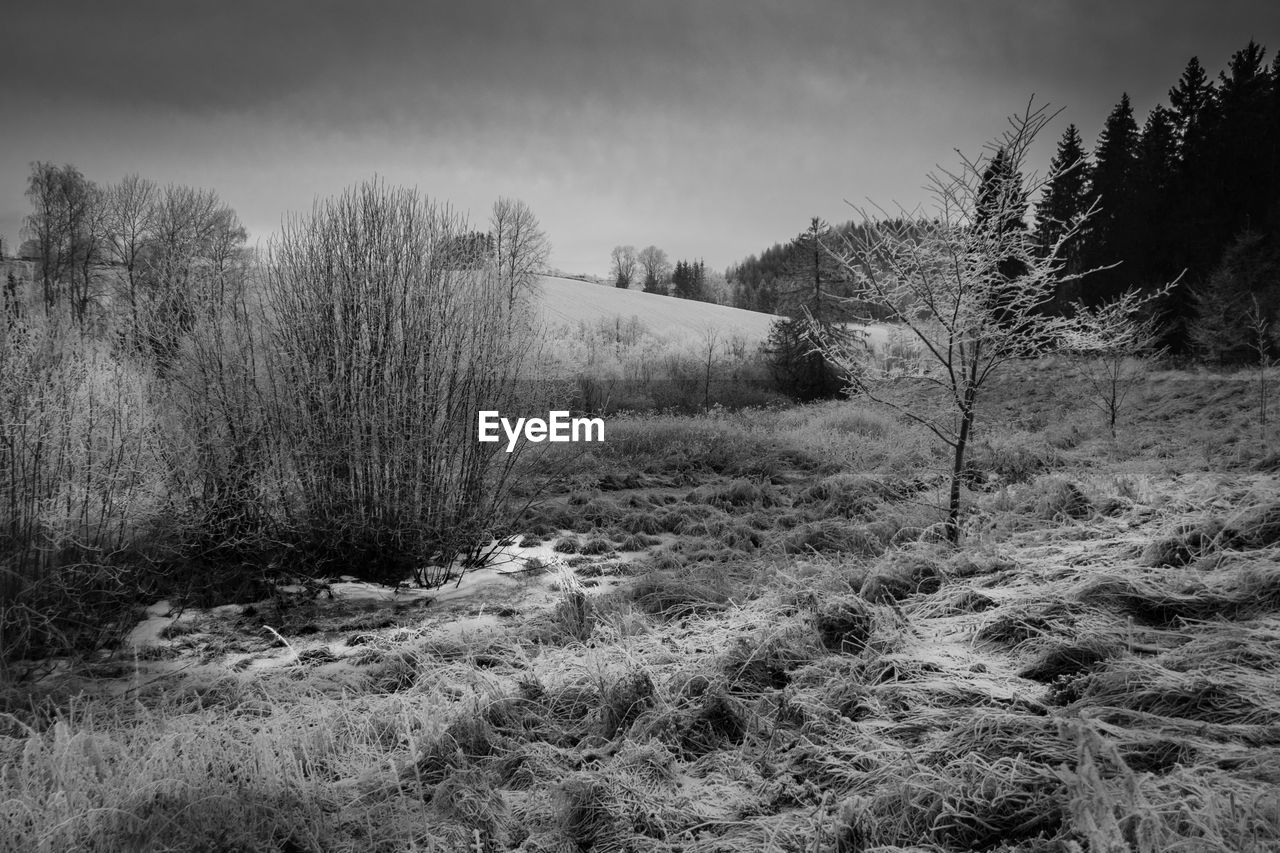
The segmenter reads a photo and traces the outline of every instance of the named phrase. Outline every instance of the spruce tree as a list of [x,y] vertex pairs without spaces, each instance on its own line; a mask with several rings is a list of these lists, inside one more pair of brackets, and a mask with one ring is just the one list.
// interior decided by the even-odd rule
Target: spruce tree
[[1213,98],[1213,88],[1197,57],[1193,56],[1188,62],[1176,86],[1169,93],[1172,116],[1177,136],[1179,156],[1185,159],[1189,148],[1194,148],[1202,137],[1206,110]]
[[[979,232],[988,232],[993,240],[1013,245],[1024,242],[1018,235],[1026,230],[1025,214],[1028,204],[1023,178],[1005,148],[997,148],[981,174],[974,206],[974,225]],[[995,271],[999,279],[1005,282],[1012,282],[1024,276],[1029,268],[1021,256],[1023,251],[1019,250],[999,259]],[[992,290],[987,308],[998,323],[1007,323],[1010,319],[1008,304],[1014,296],[997,287]]]
[[1223,246],[1245,228],[1256,229],[1265,221],[1268,210],[1275,201],[1274,189],[1266,178],[1270,170],[1268,154],[1275,132],[1269,120],[1272,85],[1270,69],[1264,62],[1265,49],[1251,40],[1246,47],[1232,55],[1227,71],[1220,73],[1217,98],[1219,126],[1211,149],[1216,161],[1218,215],[1216,219],[1218,243]]
[[1035,242],[1042,255],[1046,254],[1057,242],[1070,224],[1084,214],[1088,207],[1088,192],[1090,169],[1083,143],[1076,125],[1071,123],[1065,130],[1050,164],[1049,173],[1052,177],[1036,207]]
[[1172,221],[1169,212],[1174,200],[1173,176],[1177,162],[1177,133],[1173,114],[1162,105],[1157,105],[1148,116],[1141,133],[1133,176],[1130,203],[1122,208],[1131,221],[1130,226],[1134,235],[1128,278],[1140,287],[1158,286],[1178,275],[1179,270],[1170,267]]
[[[1176,154],[1171,192],[1175,201],[1169,213],[1171,244],[1170,267],[1177,270],[1189,269],[1194,276],[1206,270],[1222,247],[1210,238],[1210,220],[1215,214],[1208,209],[1207,200],[1214,194],[1213,179],[1209,169],[1209,141],[1216,123],[1216,101],[1214,88],[1198,58],[1193,56],[1188,62],[1177,84],[1169,93],[1176,143]],[[1181,316],[1189,309],[1189,289],[1183,288],[1173,294],[1175,314]]]
[[[1139,133],[1127,92],[1106,119],[1095,150],[1089,190],[1090,203],[1099,205],[1100,210],[1092,219],[1085,237],[1084,261],[1086,267],[1103,267],[1121,262],[1131,256],[1134,240],[1127,208],[1136,171]],[[1100,271],[1084,279],[1083,296],[1087,303],[1095,305],[1119,294],[1128,271],[1111,270]]]
[[[1053,251],[1057,243],[1087,211],[1089,206],[1089,179],[1091,168],[1077,126],[1071,123],[1065,130],[1050,164],[1050,179],[1036,207],[1036,225],[1033,237],[1039,257],[1046,257]],[[1081,272],[1079,239],[1074,239],[1062,246],[1059,254],[1064,260],[1064,270],[1068,275]],[[1078,296],[1076,284],[1073,280],[1067,280],[1058,287],[1055,299],[1057,309],[1061,310]]]

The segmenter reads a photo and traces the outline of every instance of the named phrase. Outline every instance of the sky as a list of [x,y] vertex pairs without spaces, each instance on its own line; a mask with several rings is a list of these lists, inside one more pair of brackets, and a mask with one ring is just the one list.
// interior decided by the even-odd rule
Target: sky
[[0,73],[0,235],[14,247],[29,205],[23,194],[32,161],[70,163],[104,186],[134,172],[157,181],[212,188],[240,215],[254,242],[264,246],[287,213],[308,213],[315,201],[373,177],[412,188],[467,215],[481,228],[498,197],[521,199],[534,211],[553,245],[551,264],[565,272],[606,275],[614,245],[659,246],[674,260],[699,258],[717,270],[801,233],[814,215],[839,223],[855,216],[847,203],[914,206],[924,200],[926,173],[981,149],[1030,98],[1064,110],[1039,141],[1037,156],[1045,165],[1062,130],[1073,121],[1090,144],[1122,92],[1129,92],[1140,121],[1174,83],[1193,54],[1214,74],[1251,39],[1280,50],[1280,3],[1021,0],[856,2],[829,0],[633,0],[471,0],[361,3],[306,0],[200,3],[31,0],[4,15]]

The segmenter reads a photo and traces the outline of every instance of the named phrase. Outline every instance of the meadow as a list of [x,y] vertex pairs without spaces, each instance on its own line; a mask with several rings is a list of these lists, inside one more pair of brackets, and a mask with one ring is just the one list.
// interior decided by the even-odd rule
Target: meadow
[[[865,401],[610,416],[604,444],[556,448],[555,482],[535,494],[500,544],[504,558],[435,591],[381,588],[340,578],[285,586],[260,601],[164,602],[119,647],[6,686],[0,701],[0,849],[18,851],[841,851],[1265,851],[1280,848],[1280,460],[1258,422],[1257,374],[1153,370],[1137,384],[1114,437],[1087,399],[1086,381],[1070,360],[1021,363],[992,387],[965,476],[963,540],[954,548],[940,534],[949,466],[923,432]],[[926,390],[902,381],[894,392],[919,398]]]

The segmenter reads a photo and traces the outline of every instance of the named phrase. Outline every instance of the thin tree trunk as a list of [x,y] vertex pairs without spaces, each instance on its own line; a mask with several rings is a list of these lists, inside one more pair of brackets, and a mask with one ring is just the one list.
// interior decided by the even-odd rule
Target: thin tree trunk
[[959,543],[959,524],[961,493],[961,485],[965,454],[974,418],[976,390],[971,385],[965,389],[960,429],[956,442],[950,488],[948,515],[946,526],[947,540],[954,545]]

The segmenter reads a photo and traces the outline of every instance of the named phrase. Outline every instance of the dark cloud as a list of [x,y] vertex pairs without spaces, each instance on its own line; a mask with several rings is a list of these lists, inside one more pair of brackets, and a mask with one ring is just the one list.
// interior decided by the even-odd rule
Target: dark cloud
[[[6,49],[0,52],[0,108],[12,117],[0,155],[0,186],[8,208],[21,194],[21,175],[30,159],[69,160],[105,182],[131,171],[219,188],[255,229],[269,230],[282,212],[375,171],[438,189],[477,211],[498,195],[526,194],[561,247],[581,247],[559,261],[569,266],[603,267],[612,243],[668,241],[671,253],[701,254],[717,266],[799,231],[812,213],[840,218],[844,197],[914,200],[925,172],[956,146],[969,149],[1000,129],[1000,120],[1034,93],[1055,104],[1091,138],[1123,90],[1142,113],[1163,97],[1192,53],[1214,71],[1251,37],[1280,49],[1280,12],[1257,2],[939,2],[885,3],[699,0],[354,3],[310,0],[204,4],[146,1],[126,4],[33,2],[6,17]],[[8,212],[0,224],[14,236]]]

